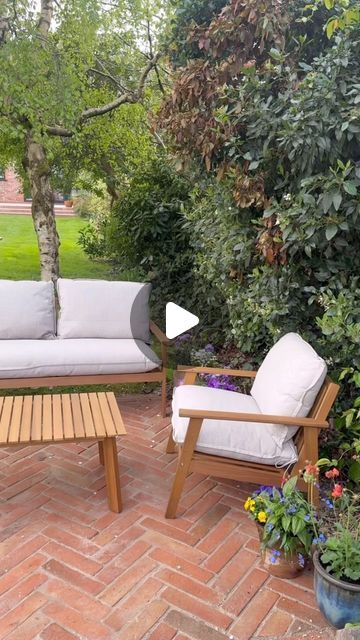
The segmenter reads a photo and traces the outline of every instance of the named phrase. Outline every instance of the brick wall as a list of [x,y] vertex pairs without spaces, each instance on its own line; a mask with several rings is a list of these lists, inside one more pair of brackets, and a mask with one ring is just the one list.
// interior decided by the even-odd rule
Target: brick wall
[[24,202],[24,196],[21,189],[21,184],[15,173],[13,169],[5,169],[5,180],[0,179],[0,204],[1,202],[5,203]]

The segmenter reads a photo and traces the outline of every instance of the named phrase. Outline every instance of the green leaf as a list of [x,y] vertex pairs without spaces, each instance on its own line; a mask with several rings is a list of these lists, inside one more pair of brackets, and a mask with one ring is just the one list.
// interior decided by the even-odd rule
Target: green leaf
[[297,476],[295,476],[291,478],[284,484],[283,489],[283,494],[285,497],[289,497],[294,490],[295,490],[297,482]]
[[338,228],[336,225],[332,224],[332,225],[327,226],[325,232],[326,239],[329,241],[335,236],[338,230]]
[[324,0],[325,7],[329,10],[330,10],[334,8],[334,0]]
[[281,61],[282,57],[282,55],[280,51],[279,51],[275,48],[271,48],[269,52],[270,56],[275,60],[277,61]]
[[340,192],[337,192],[333,194],[332,199],[333,204],[336,211],[338,211],[342,201],[342,196]]
[[360,462],[356,461],[354,461],[350,466],[348,473],[349,478],[353,481],[353,482],[358,483],[360,482]]
[[357,196],[357,185],[355,182],[351,181],[347,181],[343,183],[344,190],[345,190],[348,194]]

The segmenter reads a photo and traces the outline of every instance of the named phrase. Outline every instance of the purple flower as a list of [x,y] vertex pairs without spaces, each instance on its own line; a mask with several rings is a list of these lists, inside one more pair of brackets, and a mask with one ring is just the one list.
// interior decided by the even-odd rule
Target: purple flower
[[215,350],[214,346],[210,343],[208,344],[204,347],[204,351],[210,353],[214,353],[215,351]]
[[176,338],[176,342],[185,342],[191,339],[191,334],[187,333],[181,335]]
[[207,386],[210,387],[215,388],[232,391],[237,391],[236,385],[232,384],[230,380],[229,376],[225,376],[209,375],[207,378]]
[[308,522],[312,519],[311,518],[310,514],[306,514],[304,518],[305,521]]

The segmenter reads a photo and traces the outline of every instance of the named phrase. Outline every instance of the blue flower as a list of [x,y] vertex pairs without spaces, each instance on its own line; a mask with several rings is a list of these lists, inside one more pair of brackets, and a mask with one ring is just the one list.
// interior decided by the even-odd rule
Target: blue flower
[[298,560],[301,567],[304,567],[305,565],[305,560],[304,556],[300,553],[298,553]]
[[268,523],[266,526],[267,530],[270,532],[274,529],[274,525],[272,523]]
[[330,509],[334,509],[334,506],[331,500],[327,499],[326,499],[325,503],[328,508]]
[[311,518],[310,514],[306,514],[304,518],[305,521],[308,522],[312,519]]
[[291,506],[287,509],[287,513],[289,514],[293,514],[297,512],[297,508],[295,506]]
[[326,537],[322,532],[321,534],[320,532],[319,537],[313,539],[313,544],[317,544],[326,542]]
[[210,353],[214,353],[215,349],[213,345],[210,343],[208,344],[204,347],[204,351]]
[[278,550],[272,549],[271,552],[270,561],[272,564],[276,564],[277,563],[277,559],[281,556],[281,552]]

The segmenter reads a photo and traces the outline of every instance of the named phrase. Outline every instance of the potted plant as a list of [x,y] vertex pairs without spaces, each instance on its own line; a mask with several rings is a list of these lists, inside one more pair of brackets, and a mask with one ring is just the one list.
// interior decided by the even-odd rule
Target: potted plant
[[316,515],[314,508],[296,486],[297,482],[297,476],[285,481],[281,489],[273,487],[261,487],[250,496],[245,503],[244,508],[260,529],[261,553],[263,566],[267,569],[270,574],[283,578],[294,578],[303,570],[310,555],[314,536],[314,523]]
[[[330,623],[337,628],[342,628],[348,623],[357,623],[360,619],[360,494],[343,485],[339,469],[333,464],[338,462],[324,459],[318,461],[317,467],[332,467],[324,474],[330,485],[328,494],[322,498],[322,507],[318,523],[315,523],[317,534],[315,540],[317,547],[313,557],[314,570],[315,593],[319,608]],[[315,483],[314,477],[309,481]]]

